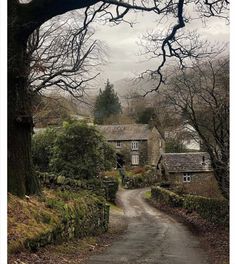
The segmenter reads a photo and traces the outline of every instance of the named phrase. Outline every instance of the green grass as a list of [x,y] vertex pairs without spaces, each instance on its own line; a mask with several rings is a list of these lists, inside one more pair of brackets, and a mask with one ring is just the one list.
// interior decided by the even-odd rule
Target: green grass
[[151,191],[146,191],[144,195],[145,198],[147,199],[151,199]]

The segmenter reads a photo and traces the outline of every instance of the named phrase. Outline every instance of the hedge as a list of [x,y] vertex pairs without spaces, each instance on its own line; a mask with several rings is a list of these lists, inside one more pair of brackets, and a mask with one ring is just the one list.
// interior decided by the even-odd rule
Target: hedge
[[201,217],[213,223],[218,224],[222,224],[227,225],[229,222],[229,204],[227,200],[216,199],[199,196],[191,195],[187,195],[181,196],[175,193],[164,188],[157,186],[151,187],[151,198],[159,202],[167,205],[171,207],[181,207],[186,209],[190,211],[194,211],[198,213]]
[[175,193],[165,189],[158,186],[156,186],[151,188],[151,197],[161,203],[167,204],[168,205],[172,207],[179,207],[183,206],[183,198]]
[[213,199],[200,196],[190,195],[186,195],[185,194],[184,199],[183,207],[189,210],[195,211],[202,217],[208,220],[213,223],[220,224],[228,224],[229,222],[229,204],[227,200]]

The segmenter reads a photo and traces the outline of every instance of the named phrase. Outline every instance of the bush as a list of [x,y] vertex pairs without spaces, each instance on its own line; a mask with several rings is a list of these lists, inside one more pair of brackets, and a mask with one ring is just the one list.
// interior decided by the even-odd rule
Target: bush
[[172,207],[179,207],[183,206],[183,198],[176,194],[170,191],[165,189],[158,186],[156,187],[152,187],[151,190],[151,197],[161,203],[168,205]]
[[46,132],[35,135],[33,142],[33,158],[35,166],[38,170],[51,172],[62,175],[66,177],[77,179],[91,179],[97,177],[101,171],[110,169],[115,163],[115,153],[111,146],[107,143],[100,133],[93,127],[89,126],[84,123],[80,123],[76,121],[71,121],[69,122],[65,122],[63,127],[59,129],[55,134],[55,130],[47,130]]
[[126,172],[126,176],[124,180],[124,184],[125,188],[131,189],[136,188],[142,188],[144,187],[153,185],[156,182],[155,169],[150,166],[145,166],[147,167],[137,167],[130,170]]
[[109,177],[105,176],[107,177],[103,178],[102,182],[104,186],[105,190],[105,197],[107,201],[115,203],[116,195],[116,194],[118,190],[119,182],[117,177]]
[[192,212],[193,211],[197,212],[201,217],[213,223],[218,224],[223,224],[227,225],[229,222],[229,205],[227,200],[223,199],[216,199],[199,196],[191,195],[184,195],[183,197],[173,192],[155,185],[151,190],[151,197],[155,200],[159,202],[167,205],[171,207],[182,207]]
[[171,183],[166,181],[163,181],[159,183],[159,186],[163,188],[169,188],[171,185]]
[[195,211],[202,217],[210,221],[211,222],[218,224],[228,224],[229,220],[229,206],[228,201],[219,199],[206,198],[206,197],[190,195],[186,195],[185,197],[184,195],[184,200],[183,207],[189,210]]
[[39,132],[39,133],[34,135],[32,139],[32,157],[33,163],[36,169],[40,171],[45,172],[49,170],[49,163],[52,155],[52,151],[57,134],[57,130],[49,128],[43,132]]

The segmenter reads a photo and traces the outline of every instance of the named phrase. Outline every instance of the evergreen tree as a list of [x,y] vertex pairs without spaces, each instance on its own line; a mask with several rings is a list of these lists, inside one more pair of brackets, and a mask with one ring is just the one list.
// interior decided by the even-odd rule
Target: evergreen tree
[[113,88],[113,85],[111,85],[108,79],[104,91],[100,90],[99,94],[97,97],[95,104],[95,108],[94,112],[95,122],[97,124],[104,124],[105,121],[108,117],[122,113],[121,112],[121,105],[119,101],[119,99]]

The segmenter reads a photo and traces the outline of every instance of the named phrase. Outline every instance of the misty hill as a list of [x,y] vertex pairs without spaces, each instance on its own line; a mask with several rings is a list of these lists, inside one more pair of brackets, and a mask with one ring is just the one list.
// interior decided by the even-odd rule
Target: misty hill
[[140,79],[142,80],[135,80],[127,78],[125,78],[114,82],[114,88],[120,98],[121,99],[126,96],[135,94],[136,93],[143,95],[144,94],[148,91],[154,88],[154,84],[157,82],[153,80]]

